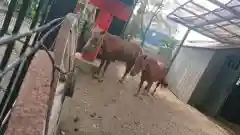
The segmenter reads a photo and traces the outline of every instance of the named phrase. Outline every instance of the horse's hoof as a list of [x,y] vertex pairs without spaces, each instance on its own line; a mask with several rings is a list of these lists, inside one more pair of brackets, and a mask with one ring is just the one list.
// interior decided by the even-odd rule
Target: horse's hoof
[[123,84],[123,80],[119,80],[118,83]]
[[155,93],[154,92],[150,94],[152,95],[153,97]]
[[137,93],[132,96],[137,97],[138,97],[139,94]]
[[103,79],[98,79],[98,82],[101,83],[103,82]]
[[144,96],[148,96],[148,93],[144,92],[141,94]]
[[98,79],[98,75],[96,74],[92,74],[92,78],[94,79]]

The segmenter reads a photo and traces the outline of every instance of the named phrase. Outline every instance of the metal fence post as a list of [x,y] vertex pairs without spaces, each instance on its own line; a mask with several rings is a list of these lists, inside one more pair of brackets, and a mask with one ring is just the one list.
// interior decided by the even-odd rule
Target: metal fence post
[[[28,8],[31,4],[31,0],[24,0],[20,10],[18,12],[14,10],[17,0],[11,0],[10,4],[4,20],[3,27],[0,31],[0,38],[6,34],[12,17],[16,17],[16,22],[13,30],[11,34],[13,34],[12,36],[6,39],[1,39],[0,46],[4,46],[7,48],[4,53],[2,60],[0,62],[0,71],[1,69],[0,78],[0,82],[5,75],[11,71],[13,72],[7,84],[6,88],[2,88],[1,90],[4,90],[4,94],[1,100],[0,105],[0,135],[2,135],[7,127],[9,117],[8,113],[10,112],[13,105],[18,95],[21,85],[28,70],[28,68],[35,54],[40,48],[40,43],[36,44],[37,40],[30,43],[30,39],[32,38],[34,34],[39,35],[43,31],[49,28],[50,26],[59,22],[57,26],[59,27],[61,23],[59,20],[63,20],[60,18],[52,21],[45,25],[41,25],[37,28],[34,28],[39,25],[38,21],[45,22],[41,19],[45,19],[42,14],[47,14],[48,10],[43,9],[47,6],[43,6],[47,4],[49,0],[39,0],[38,7],[37,7],[35,16],[31,19],[32,22],[30,26],[28,34],[24,34],[18,33],[25,20],[24,20],[28,12]],[[19,56],[15,61],[8,65],[10,61],[10,56],[12,56],[12,51],[15,44],[14,43],[22,37],[26,37],[24,41],[22,41],[23,45],[20,52]],[[26,49],[30,49],[30,52],[25,54]],[[50,30],[46,33],[46,37],[50,32],[50,34],[52,30]],[[44,36],[41,40],[43,41],[47,38]],[[14,14],[18,14],[17,17],[13,16]],[[16,37],[12,39],[11,37]]]
[[168,66],[168,72],[169,72],[171,67],[173,63],[180,51],[180,50],[184,43],[191,30],[189,29],[188,28],[182,39],[179,45],[176,50],[176,51],[173,56]]
[[130,15],[126,23],[125,24],[124,28],[122,30],[121,35],[123,39],[124,37],[124,33],[133,15],[134,10],[139,0],[134,0],[135,3],[134,4],[132,8],[131,14]]
[[[23,22],[24,22],[24,19],[27,13],[27,10],[31,2],[30,0],[24,0],[19,13],[15,24],[14,28],[12,32],[12,34],[14,34],[18,33],[21,27]],[[3,71],[7,65],[8,61],[9,60],[12,53],[13,47],[14,49],[15,41],[12,42],[7,45],[7,48],[1,61],[0,66],[0,70]],[[4,32],[3,30],[2,32]]]
[[16,6],[17,2],[17,0],[11,0],[11,1],[8,7],[8,12],[7,10],[6,16],[4,20],[4,22],[0,31],[0,38],[4,36],[4,35],[7,31],[9,27],[12,17],[14,13],[14,10]]

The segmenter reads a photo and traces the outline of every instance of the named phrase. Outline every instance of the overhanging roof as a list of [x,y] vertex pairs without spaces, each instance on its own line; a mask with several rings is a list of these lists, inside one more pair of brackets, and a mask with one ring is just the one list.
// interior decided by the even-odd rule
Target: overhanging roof
[[171,13],[168,16],[169,19],[181,24],[206,36],[216,40],[223,43],[231,44],[240,45],[240,0],[190,0],[177,8]]

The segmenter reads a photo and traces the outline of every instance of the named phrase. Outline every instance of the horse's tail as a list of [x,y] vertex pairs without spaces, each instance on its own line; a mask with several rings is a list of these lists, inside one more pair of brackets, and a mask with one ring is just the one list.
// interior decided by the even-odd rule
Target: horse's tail
[[137,55],[138,58],[140,56],[143,55],[143,49],[141,48],[139,48]]
[[158,80],[156,85],[157,87],[156,88],[160,86],[161,84],[161,88],[162,87],[161,83],[162,85],[162,80]]
[[168,86],[168,82],[166,81],[166,77],[164,77],[164,78],[158,81],[158,83],[162,84],[161,85],[161,89],[162,87],[167,88]]

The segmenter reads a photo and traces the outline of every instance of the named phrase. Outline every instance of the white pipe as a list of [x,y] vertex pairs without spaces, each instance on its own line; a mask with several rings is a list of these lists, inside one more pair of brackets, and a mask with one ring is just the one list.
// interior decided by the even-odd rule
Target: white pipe
[[64,89],[65,83],[58,82],[57,89],[56,87],[56,92],[54,98],[53,104],[51,110],[49,122],[48,126],[48,131],[47,135],[55,135],[58,127],[57,124],[58,126],[58,120],[60,116],[61,111],[63,103],[62,104],[62,100],[64,97]]

